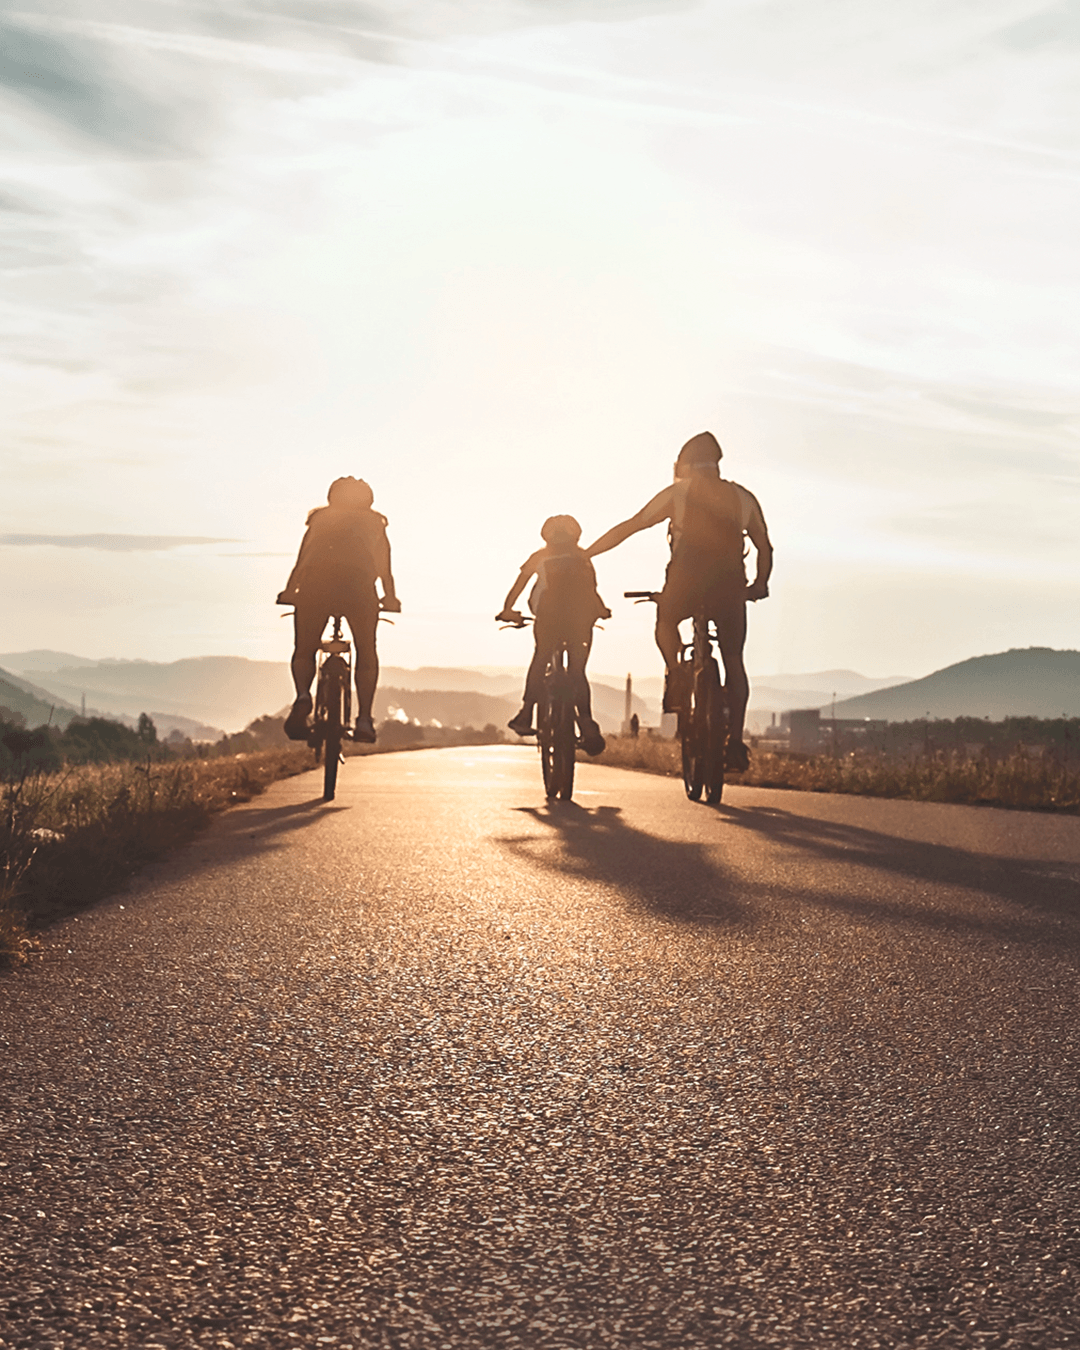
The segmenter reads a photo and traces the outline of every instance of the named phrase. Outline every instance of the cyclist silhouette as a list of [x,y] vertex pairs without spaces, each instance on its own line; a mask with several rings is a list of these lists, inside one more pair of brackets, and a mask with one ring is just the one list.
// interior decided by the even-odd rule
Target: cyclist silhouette
[[[592,557],[612,549],[632,535],[667,519],[671,553],[664,587],[657,604],[656,640],[666,664],[663,711],[678,712],[684,692],[676,686],[681,642],[677,625],[683,620],[703,611],[715,623],[725,674],[731,720],[727,764],[735,771],[749,767],[749,752],[742,739],[749,688],[743,658],[746,629],[746,602],[766,598],[774,555],[761,508],[755,497],[742,486],[720,477],[721,447],[711,432],[701,432],[684,444],[674,465],[675,481],[650,500],[636,515],[608,530],[585,551]],[[745,570],[746,536],[756,549],[756,575],[748,587]]]
[[526,678],[522,708],[507,725],[519,736],[536,735],[532,721],[548,661],[564,641],[567,645],[569,672],[574,684],[574,700],[584,749],[592,756],[602,752],[606,744],[591,711],[591,693],[585,671],[591,648],[594,623],[611,615],[597,591],[595,572],[588,556],[579,546],[581,527],[573,516],[561,515],[548,518],[540,530],[546,546],[532,554],[524,563],[505,600],[497,620],[518,625],[523,620],[513,606],[531,578],[537,578],[528,600],[535,617],[534,628],[535,650]]
[[[335,479],[328,490],[328,505],[311,511],[295,565],[284,590],[277,596],[277,603],[295,605],[295,645],[291,669],[297,696],[284,725],[289,739],[306,740],[309,734],[308,717],[312,710],[311,685],[316,669],[316,651],[329,616],[345,616],[354,638],[357,711],[353,736],[357,742],[374,743],[376,736],[371,713],[379,669],[376,648],[376,629],[380,610],[400,612],[391,567],[386,517],[372,509],[373,493],[367,482],[351,477]],[[376,592],[376,580],[381,582],[383,593],[381,601]]]

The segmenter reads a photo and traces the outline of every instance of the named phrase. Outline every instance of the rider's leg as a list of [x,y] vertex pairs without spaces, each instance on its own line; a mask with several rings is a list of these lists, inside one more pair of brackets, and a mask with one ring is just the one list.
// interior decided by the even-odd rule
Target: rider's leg
[[687,578],[674,574],[674,568],[669,566],[665,587],[658,600],[655,634],[657,644],[665,661],[665,683],[663,709],[666,713],[678,711],[682,700],[682,690],[676,686],[676,674],[679,668],[683,645],[679,630],[679,624],[693,613],[693,598],[688,589]]
[[591,692],[586,673],[586,667],[592,646],[593,626],[591,621],[576,625],[567,646],[568,669],[573,685],[576,710],[584,748],[589,755],[600,754],[606,746],[599,727],[593,717],[591,707]]
[[591,704],[591,692],[586,673],[586,666],[591,651],[592,639],[592,626],[590,622],[587,629],[582,625],[578,625],[567,642],[568,668],[574,691],[575,704],[579,717],[591,721],[592,717]]
[[741,745],[743,741],[745,714],[749,691],[748,681],[743,660],[743,652],[746,635],[746,602],[740,599],[724,604],[715,614],[719,650],[724,668],[730,718],[729,743]]
[[316,668],[316,651],[329,615],[317,604],[297,605],[294,616],[295,640],[291,668],[296,694],[293,705],[284,722],[285,735],[292,740],[306,740],[309,733],[308,718],[313,706],[310,691]]
[[373,594],[370,603],[350,605],[345,614],[353,637],[355,655],[354,674],[357,699],[357,722],[367,722],[371,721],[373,701],[379,673],[376,639],[378,616],[377,601]]
[[682,645],[679,633],[679,620],[675,619],[670,612],[666,612],[658,608],[655,632],[655,638],[668,670],[672,670],[678,665]]
[[298,699],[309,695],[316,668],[316,651],[329,615],[321,606],[305,606],[297,604],[294,615],[294,652],[291,662],[291,672]]
[[534,651],[526,677],[522,707],[509,724],[510,729],[519,734],[531,734],[533,730],[533,720],[534,710],[539,698],[544,674],[550,652],[550,636],[542,620],[538,618],[534,623]]

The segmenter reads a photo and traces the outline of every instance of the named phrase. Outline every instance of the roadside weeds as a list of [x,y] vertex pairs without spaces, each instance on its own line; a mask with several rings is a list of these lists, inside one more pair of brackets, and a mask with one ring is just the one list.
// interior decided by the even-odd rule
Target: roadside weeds
[[34,932],[60,917],[84,908],[112,892],[144,864],[193,838],[219,810],[251,799],[275,781],[310,769],[310,750],[294,747],[227,757],[70,767],[54,774],[25,773],[0,789],[0,968],[24,963],[37,948]]
[[[836,757],[831,755],[793,756],[752,752],[749,772],[728,776],[729,782],[750,786],[1010,808],[1080,814],[1080,772],[1044,757],[1033,757],[1020,750],[999,758],[974,758],[943,751],[907,759],[876,753],[857,753]],[[682,775],[679,742],[652,738],[609,737],[607,747],[596,763],[674,776]]]

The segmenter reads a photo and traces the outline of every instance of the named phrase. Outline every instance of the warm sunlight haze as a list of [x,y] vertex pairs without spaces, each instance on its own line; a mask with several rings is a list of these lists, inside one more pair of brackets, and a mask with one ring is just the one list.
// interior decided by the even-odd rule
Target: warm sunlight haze
[[[397,666],[524,666],[530,637],[498,630],[492,616],[550,513],[573,512],[591,541],[666,485],[679,444],[707,426],[724,445],[723,472],[758,495],[777,551],[771,598],[751,608],[746,662],[752,673],[848,668],[872,677],[917,676],[978,654],[1025,646],[1078,647],[1078,169],[1077,17],[1067,8],[1023,0],[782,4],[376,0],[354,22],[294,18],[290,8],[31,1],[3,20],[6,277],[3,306],[3,647],[164,661],[214,654],[287,661],[292,633],[276,606],[309,510],[341,473],[366,477],[388,519],[402,614],[379,634],[383,662]],[[651,615],[621,599],[623,589],[659,587],[667,551],[661,526],[596,560],[600,589],[614,611],[593,647],[594,671],[658,676]]]

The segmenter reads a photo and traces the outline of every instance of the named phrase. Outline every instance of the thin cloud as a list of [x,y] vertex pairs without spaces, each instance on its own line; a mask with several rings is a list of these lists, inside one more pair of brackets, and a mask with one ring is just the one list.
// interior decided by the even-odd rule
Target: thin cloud
[[114,534],[72,534],[64,535],[0,533],[0,546],[47,546],[115,552],[164,551],[191,545],[206,545],[241,542],[237,539],[194,536],[169,536]]
[[[330,81],[350,78],[356,61],[395,64],[414,43],[472,32],[488,33],[555,22],[592,21],[615,22],[692,7],[694,0],[463,0],[451,5],[423,0],[255,0],[221,4],[179,3],[152,7],[120,0],[100,6],[91,20],[79,4],[36,4],[32,1],[0,19],[0,89],[32,106],[63,128],[100,141],[116,152],[137,155],[197,151],[214,119],[214,104],[236,98],[238,88],[217,88],[206,67],[222,63],[251,67],[264,77]],[[191,60],[201,62],[204,74],[192,86]],[[147,52],[158,59],[148,68]]]
[[61,125],[107,145],[115,151],[132,154],[173,151],[189,137],[182,133],[182,118],[175,103],[167,104],[150,96],[96,42],[91,49],[86,39],[67,33],[44,31],[30,14],[22,24],[15,15],[0,23],[0,87]]

